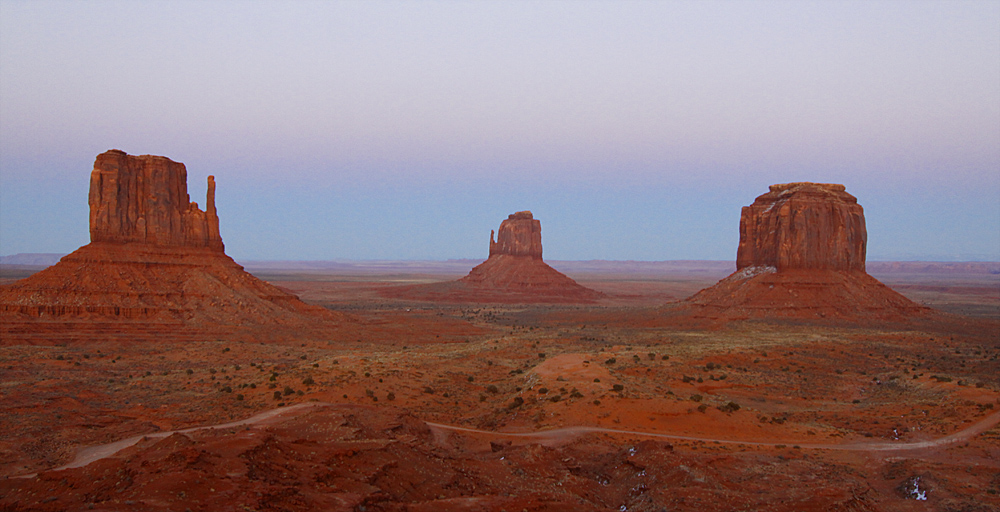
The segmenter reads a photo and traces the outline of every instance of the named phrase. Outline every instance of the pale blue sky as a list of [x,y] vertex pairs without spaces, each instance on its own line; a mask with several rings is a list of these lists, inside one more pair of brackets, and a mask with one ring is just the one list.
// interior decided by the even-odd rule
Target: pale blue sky
[[530,208],[541,219],[547,259],[734,259],[740,210],[773,183],[807,181],[844,183],[866,209],[870,259],[1000,259],[1000,1],[812,2],[27,2],[0,0],[0,253],[68,252],[87,242],[87,183],[94,156],[108,149],[167,156],[188,166],[191,197],[203,204],[205,175],[216,174],[223,240],[236,259],[415,259],[486,258],[488,234],[511,212]]

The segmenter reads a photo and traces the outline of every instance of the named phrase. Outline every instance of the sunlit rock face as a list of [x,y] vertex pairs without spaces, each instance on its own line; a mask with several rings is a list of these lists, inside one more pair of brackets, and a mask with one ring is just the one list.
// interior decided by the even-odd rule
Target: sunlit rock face
[[133,156],[118,150],[110,150],[97,156],[91,176],[89,199],[91,241],[98,243],[136,243],[165,246],[205,247],[222,252],[224,247],[219,230],[219,220],[215,206],[215,177],[209,176],[205,211],[200,210],[197,204],[190,201],[187,189],[187,174],[185,166],[166,157],[149,155]]
[[770,186],[769,192],[756,198],[753,204],[742,209],[740,224],[740,241],[737,256],[737,270],[749,267],[771,267],[779,271],[798,269],[832,270],[864,272],[867,236],[863,209],[854,196],[846,192],[843,184],[790,183]]

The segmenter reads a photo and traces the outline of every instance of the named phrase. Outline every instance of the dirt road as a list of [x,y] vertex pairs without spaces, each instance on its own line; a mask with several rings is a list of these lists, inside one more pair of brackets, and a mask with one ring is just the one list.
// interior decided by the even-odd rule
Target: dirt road
[[[512,433],[482,430],[430,422],[425,422],[434,433],[457,432],[488,436],[494,438],[506,438],[525,439],[547,445],[560,444],[589,433],[600,433],[682,441],[695,441],[752,446],[772,447],[787,443],[760,442],[692,436],[687,436],[586,426],[572,426],[533,432]],[[176,433],[185,433],[205,429],[222,429],[243,426],[258,425],[276,421],[282,417],[316,407],[328,407],[336,404],[318,402],[309,402],[267,411],[242,420],[222,424],[167,431],[135,436],[112,443],[81,449],[73,461],[68,464],[54,468],[53,471],[81,467],[101,459],[109,457],[145,439],[163,438]],[[965,429],[947,436],[931,440],[908,442],[867,442],[832,444],[795,443],[802,449],[857,451],[887,451],[898,452],[937,448],[965,441],[996,426],[1000,421],[1000,411],[996,411]],[[14,478],[33,478],[34,474]]]

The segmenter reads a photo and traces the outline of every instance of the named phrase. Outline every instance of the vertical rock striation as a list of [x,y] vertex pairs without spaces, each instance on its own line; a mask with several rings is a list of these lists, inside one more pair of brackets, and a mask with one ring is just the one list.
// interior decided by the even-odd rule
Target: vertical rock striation
[[211,330],[223,337],[248,328],[253,336],[267,336],[268,329],[324,330],[343,316],[302,302],[298,298],[252,276],[225,254],[215,204],[215,180],[209,175],[205,211],[189,200],[185,165],[160,156],[131,156],[113,149],[98,156],[92,172],[89,195],[91,243],[62,258],[60,262],[25,279],[0,288],[0,339],[33,343],[35,339],[75,339],[81,332],[104,337],[104,323],[112,323],[114,331],[160,339],[177,339],[183,331],[196,336]]
[[187,175],[185,166],[166,157],[149,155],[131,156],[119,150],[109,150],[96,158],[91,177],[89,198],[91,241],[99,243],[136,243],[165,246],[203,247],[222,252],[224,247],[219,230],[219,221],[215,207],[215,177],[209,176],[205,211],[200,210],[197,203],[191,202],[187,191]]
[[740,222],[740,239],[737,257],[737,270],[752,267],[772,267],[778,270],[803,269],[816,269],[864,272],[867,236],[863,209],[855,197],[845,191],[844,184],[791,183],[770,186],[770,191],[756,198],[752,205],[743,207]]
[[493,230],[491,233],[489,251],[489,256],[499,255],[520,256],[525,256],[538,260],[542,259],[541,227],[539,220],[535,219],[530,211],[521,211],[510,215],[501,223],[495,242]]
[[867,236],[863,209],[843,185],[808,183],[771,185],[769,192],[756,198],[753,204],[742,209],[736,272],[683,302],[678,310],[691,317],[725,321],[753,318],[775,318],[863,323],[903,320],[926,314],[928,310],[897,293],[866,273],[865,264]]

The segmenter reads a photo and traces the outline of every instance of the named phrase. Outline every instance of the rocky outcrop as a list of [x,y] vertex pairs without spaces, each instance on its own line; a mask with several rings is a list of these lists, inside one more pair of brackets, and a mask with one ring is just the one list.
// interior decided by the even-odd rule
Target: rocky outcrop
[[845,191],[844,184],[791,183],[770,186],[770,191],[756,198],[752,205],[743,207],[740,222],[740,241],[737,256],[737,270],[749,267],[772,267],[778,270],[803,269],[820,269],[864,272],[867,235],[863,210],[855,197]]
[[219,331],[225,336],[249,327],[254,336],[267,334],[261,327],[324,330],[343,316],[302,302],[298,298],[252,276],[225,254],[214,200],[215,178],[209,177],[205,212],[188,200],[185,165],[160,156],[131,156],[113,149],[98,156],[91,176],[90,197],[91,243],[62,258],[59,263],[15,283],[0,288],[0,313],[3,341],[32,340],[30,334],[38,331],[37,322],[46,323],[47,338],[59,323],[76,332],[89,331],[88,337],[101,336],[109,330],[81,328],[82,323],[118,325],[122,328],[176,338],[182,328]]
[[501,224],[494,242],[494,231],[491,231],[489,251],[489,258],[498,255],[523,256],[538,260],[542,259],[541,227],[539,220],[535,219],[530,211],[522,211],[510,215]]
[[197,203],[191,202],[187,191],[187,172],[184,165],[161,156],[131,156],[119,150],[109,150],[96,158],[91,177],[89,200],[91,242],[140,243],[162,246],[206,247],[220,252],[224,250],[219,230],[219,220],[215,206],[215,184],[213,176],[209,176],[205,211],[200,210]]
[[843,185],[807,183],[771,185],[769,192],[758,197],[753,204],[742,209],[736,272],[676,306],[667,306],[670,313],[725,321],[748,319],[824,320],[860,324],[884,321],[902,321],[929,313],[928,309],[913,302],[889,288],[865,272],[865,256],[867,237],[863,209]]
[[398,287],[381,290],[381,295],[389,297],[432,301],[455,302],[544,303],[579,303],[592,302],[605,295],[585,287],[545,263],[542,259],[541,226],[539,220],[535,219],[530,211],[522,211],[510,215],[501,224],[498,232],[491,232],[488,260],[472,269],[467,276],[457,281]]

